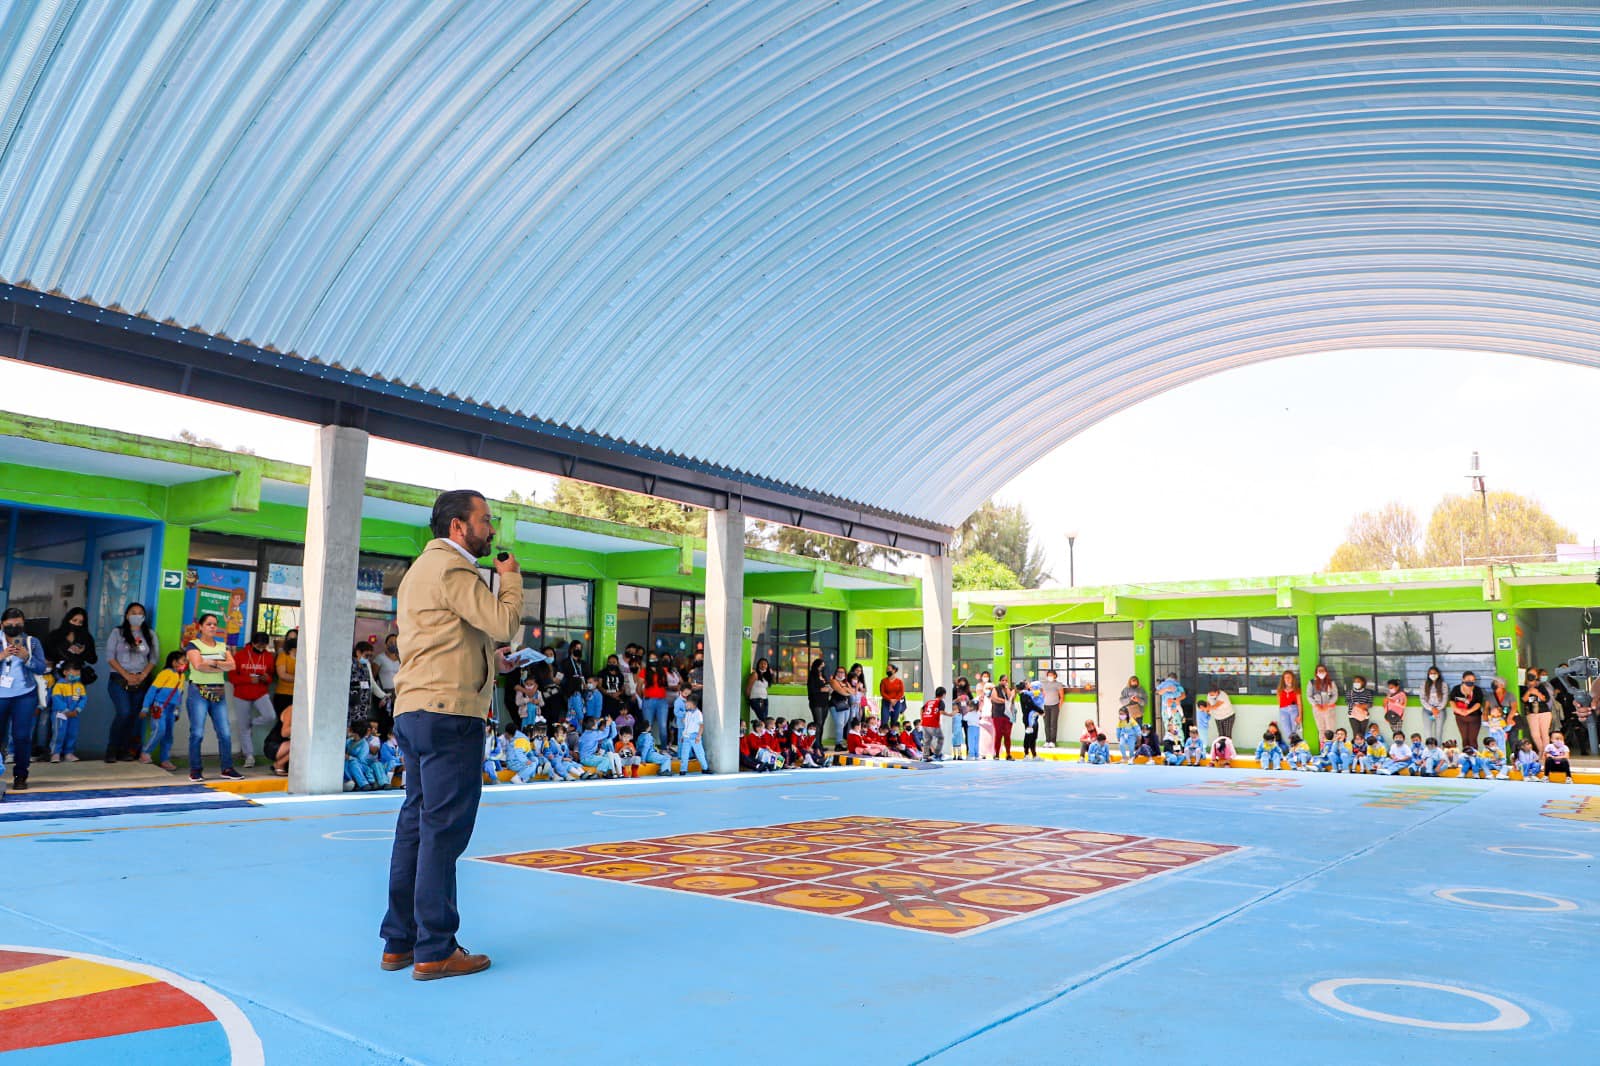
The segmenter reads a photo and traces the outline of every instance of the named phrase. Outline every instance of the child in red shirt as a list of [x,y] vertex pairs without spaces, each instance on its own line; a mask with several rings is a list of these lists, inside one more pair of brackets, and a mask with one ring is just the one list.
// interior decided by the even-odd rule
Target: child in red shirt
[[924,702],[921,715],[924,741],[923,761],[943,761],[943,737],[942,718],[947,712],[944,699],[945,690],[942,686],[935,689],[934,697]]

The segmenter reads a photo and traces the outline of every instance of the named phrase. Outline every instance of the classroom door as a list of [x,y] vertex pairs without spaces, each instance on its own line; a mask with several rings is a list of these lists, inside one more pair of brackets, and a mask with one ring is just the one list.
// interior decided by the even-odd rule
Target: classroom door
[[1097,642],[1097,721],[1102,732],[1114,739],[1118,713],[1120,691],[1135,671],[1134,640],[1102,640]]

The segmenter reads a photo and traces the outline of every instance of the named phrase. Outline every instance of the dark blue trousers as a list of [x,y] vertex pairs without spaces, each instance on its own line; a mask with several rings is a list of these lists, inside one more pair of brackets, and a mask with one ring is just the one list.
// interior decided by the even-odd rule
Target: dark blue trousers
[[458,927],[456,865],[473,832],[482,789],[484,722],[481,718],[424,711],[397,713],[393,732],[405,762],[406,798],[398,817],[390,870],[389,907],[380,931],[388,953],[415,952],[415,962],[440,962],[457,951],[455,936]]
[[11,744],[12,767],[14,780],[26,780],[29,776],[32,751],[32,736],[38,703],[37,691],[29,690],[23,695],[0,699],[0,733],[9,733]]

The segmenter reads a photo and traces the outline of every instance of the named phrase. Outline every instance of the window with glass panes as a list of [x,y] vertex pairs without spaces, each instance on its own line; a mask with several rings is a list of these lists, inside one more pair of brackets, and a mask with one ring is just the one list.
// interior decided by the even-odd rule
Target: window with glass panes
[[523,622],[527,629],[527,642],[535,647],[550,646],[558,650],[575,639],[584,645],[586,655],[592,655],[592,583],[588,581],[539,575],[525,572],[523,576],[524,589]]
[[1295,618],[1247,618],[1162,621],[1153,623],[1152,633],[1155,675],[1158,680],[1174,673],[1191,695],[1217,689],[1232,694],[1268,694],[1275,691],[1283,670],[1298,671],[1298,630]]
[[825,670],[831,675],[839,660],[839,612],[757,602],[752,606],[752,661],[767,657],[781,684],[805,684],[810,662],[815,658],[823,658]]
[[887,653],[888,665],[897,667],[908,691],[924,691],[923,633],[920,628],[892,629],[887,631]]
[[1057,679],[1068,691],[1087,692],[1097,688],[1096,623],[1075,623],[1059,624],[1038,623],[1012,627],[1012,676],[1014,680],[1039,680],[1050,669],[1057,671]]
[[1490,613],[1485,611],[1382,615],[1336,615],[1319,618],[1319,635],[1322,660],[1342,689],[1347,689],[1351,678],[1359,674],[1377,688],[1390,679],[1398,679],[1406,690],[1414,693],[1421,687],[1430,666],[1437,665],[1447,682],[1454,684],[1469,670],[1483,677],[1492,676],[1495,668],[1494,641]]
[[964,677],[975,684],[981,672],[993,672],[994,630],[990,627],[978,628],[957,628],[952,635],[952,645],[954,657],[954,671],[952,677],[958,679]]

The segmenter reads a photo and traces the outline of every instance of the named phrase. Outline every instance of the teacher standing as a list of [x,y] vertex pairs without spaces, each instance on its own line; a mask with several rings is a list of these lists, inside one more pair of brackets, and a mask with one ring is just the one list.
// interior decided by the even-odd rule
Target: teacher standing
[[380,931],[386,942],[380,965],[387,971],[411,966],[414,980],[431,980],[480,972],[490,966],[489,956],[470,953],[454,939],[459,926],[455,864],[471,838],[481,794],[485,719],[491,708],[495,681],[494,647],[512,640],[520,628],[523,605],[522,577],[516,559],[508,555],[494,563],[501,585],[496,595],[481,578],[476,560],[490,555],[494,534],[485,498],[478,492],[459,490],[444,493],[435,501],[430,524],[434,537],[409,569],[398,590],[399,667],[394,702],[394,734],[405,764],[406,800],[399,813],[390,867],[389,907]]

